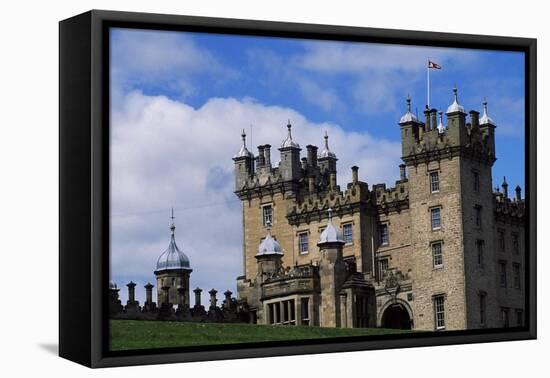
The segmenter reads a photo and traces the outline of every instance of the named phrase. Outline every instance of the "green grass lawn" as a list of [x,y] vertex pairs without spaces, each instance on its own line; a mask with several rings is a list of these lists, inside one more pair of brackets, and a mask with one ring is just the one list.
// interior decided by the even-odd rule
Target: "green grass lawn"
[[296,326],[275,326],[240,324],[206,323],[195,323],[160,321],[110,320],[110,345],[112,351],[151,348],[194,346],[222,344],[231,344],[251,342],[280,341],[329,338],[338,337],[391,334],[409,332],[401,330],[373,328],[363,328],[351,329]]

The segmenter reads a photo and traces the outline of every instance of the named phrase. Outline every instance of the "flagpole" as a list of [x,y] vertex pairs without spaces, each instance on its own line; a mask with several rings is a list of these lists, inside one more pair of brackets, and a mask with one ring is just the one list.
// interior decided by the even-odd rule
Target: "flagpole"
[[429,109],[430,107],[430,60],[428,57],[428,64],[426,64],[426,69],[428,77],[428,101],[427,104]]

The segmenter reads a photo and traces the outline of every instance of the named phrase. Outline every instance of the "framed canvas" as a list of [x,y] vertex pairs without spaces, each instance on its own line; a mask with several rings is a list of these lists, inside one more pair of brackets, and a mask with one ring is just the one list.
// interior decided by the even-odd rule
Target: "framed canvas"
[[535,39],[103,11],[94,10],[60,22],[60,356],[91,367],[99,367],[531,339],[536,338],[536,45]]

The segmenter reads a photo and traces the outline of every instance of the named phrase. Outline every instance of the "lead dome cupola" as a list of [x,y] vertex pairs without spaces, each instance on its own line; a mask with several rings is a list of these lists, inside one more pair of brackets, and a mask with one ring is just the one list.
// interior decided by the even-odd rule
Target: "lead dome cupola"
[[175,225],[173,221],[173,209],[172,211],[172,223],[170,227],[171,233],[171,239],[168,247],[160,256],[157,261],[156,271],[171,270],[190,270],[190,262],[188,257],[178,247],[175,240]]

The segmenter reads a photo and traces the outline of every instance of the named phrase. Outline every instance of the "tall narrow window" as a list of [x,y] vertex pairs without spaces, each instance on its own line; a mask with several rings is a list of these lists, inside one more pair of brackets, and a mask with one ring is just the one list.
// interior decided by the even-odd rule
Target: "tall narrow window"
[[477,263],[479,266],[483,265],[484,261],[484,240],[476,240],[477,259]]
[[301,312],[301,324],[304,325],[308,325],[310,324],[309,313],[309,298],[301,298],[300,302]]
[[475,223],[477,228],[481,228],[482,226],[482,208],[480,205],[476,205],[474,208],[475,212]]
[[500,268],[500,285],[501,287],[506,288],[507,286],[507,280],[506,267],[506,263],[505,261],[501,261],[499,262]]
[[509,309],[505,307],[503,307],[501,308],[501,312],[503,327],[505,328],[509,327]]
[[383,278],[384,278],[389,267],[389,260],[386,258],[379,260],[379,265],[380,277]]
[[353,242],[353,233],[352,224],[344,224],[343,227],[343,238],[345,243],[348,244],[352,244]]
[[443,267],[442,243],[440,242],[436,242],[432,244],[431,248],[432,246],[433,266],[434,268],[438,268]]
[[434,304],[435,324],[435,328],[439,330],[445,328],[445,318],[444,301],[444,297],[443,295],[439,295],[434,297]]
[[514,252],[517,256],[519,253],[519,237],[518,233],[512,233],[513,249]]
[[439,191],[439,172],[430,172],[429,176],[430,178],[430,189],[432,193],[440,192]]
[[273,223],[273,210],[272,205],[267,205],[263,206],[263,225],[267,227],[271,226]]
[[431,226],[432,230],[437,230],[441,228],[441,209],[439,208],[435,208],[431,209]]
[[505,231],[500,229],[497,231],[498,235],[498,243],[499,251],[504,252],[505,250]]
[[473,188],[474,192],[479,192],[480,185],[479,176],[479,172],[475,171],[473,171]]
[[513,266],[513,277],[514,287],[515,289],[519,289],[521,288],[520,279],[520,264],[518,263],[514,263]]
[[298,236],[299,248],[300,254],[306,254],[308,253],[309,245],[309,237],[308,232],[301,232],[303,233],[299,233]]
[[479,296],[479,301],[480,319],[480,323],[482,326],[486,324],[486,294],[484,293],[480,293]]
[[516,326],[522,326],[523,322],[523,310],[519,309],[516,309]]
[[389,243],[388,229],[388,225],[386,224],[380,224],[379,227],[379,236],[380,244],[383,245],[388,245]]

